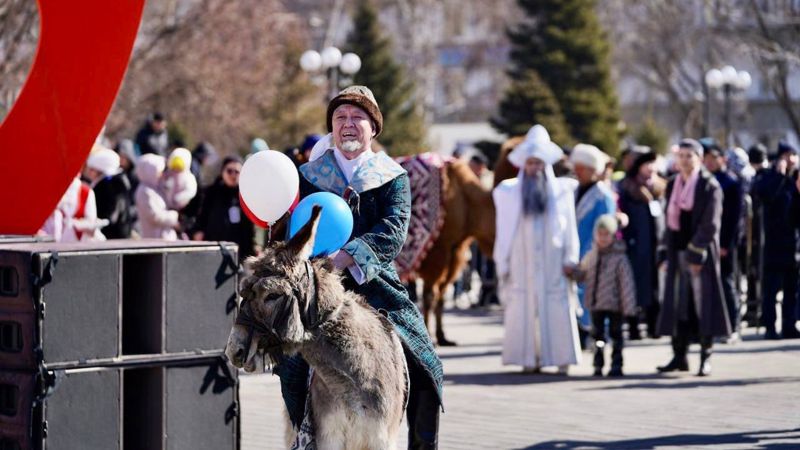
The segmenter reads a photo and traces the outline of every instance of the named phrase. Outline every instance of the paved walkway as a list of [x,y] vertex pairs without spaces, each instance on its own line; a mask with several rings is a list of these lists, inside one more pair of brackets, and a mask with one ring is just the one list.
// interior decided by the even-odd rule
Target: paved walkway
[[[446,413],[441,416],[440,449],[687,449],[800,449],[800,340],[774,341],[759,340],[751,330],[740,344],[715,346],[712,377],[702,378],[689,374],[662,377],[654,374],[655,366],[665,363],[671,355],[668,339],[634,342],[625,349],[626,378],[621,379],[595,378],[591,376],[591,358],[587,352],[579,366],[571,368],[569,376],[551,374],[523,375],[514,367],[501,366],[502,312],[480,312],[454,310],[446,313],[447,336],[459,343],[458,347],[440,349],[446,373],[445,400]],[[283,425],[278,380],[270,375],[246,375],[241,378],[242,450],[282,449]],[[690,363],[693,371],[697,366],[697,347],[693,345]],[[404,436],[398,448],[406,448]]]

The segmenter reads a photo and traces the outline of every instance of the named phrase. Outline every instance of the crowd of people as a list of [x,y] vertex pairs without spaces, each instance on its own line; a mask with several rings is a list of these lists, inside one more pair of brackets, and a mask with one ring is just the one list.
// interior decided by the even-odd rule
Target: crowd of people
[[[725,149],[713,139],[683,139],[664,157],[643,146],[632,146],[622,153],[619,172],[612,172],[616,163],[597,147],[581,144],[566,152],[552,142],[544,128],[537,124],[508,157],[520,170],[517,178],[501,182],[493,192],[497,213],[497,238],[493,254],[501,301],[505,304],[504,363],[535,372],[550,365],[564,372],[581,358],[579,349],[593,343],[595,375],[602,375],[607,337],[612,339],[610,376],[622,376],[623,328],[631,340],[672,336],[673,358],[658,372],[688,371],[687,350],[692,342],[700,343],[699,377],[711,374],[710,355],[714,342],[737,342],[743,323],[762,327],[765,339],[797,339],[798,239],[800,232],[800,185],[797,148],[782,141],[770,156],[765,146],[756,143],[747,152],[740,148]],[[558,165],[570,168],[570,175],[557,177],[553,169]],[[779,297],[782,315],[779,328],[776,309]]]
[[[220,159],[215,147],[207,142],[201,142],[191,152],[180,142],[170,142],[166,118],[157,112],[149,116],[133,140],[121,139],[114,143],[102,139],[94,145],[81,172],[75,178],[39,232],[57,241],[68,242],[134,238],[176,240],[230,241],[238,244],[240,260],[255,254],[263,241],[240,204],[239,180],[243,159],[235,155]],[[309,136],[299,150],[289,153],[299,166],[318,138]],[[269,149],[264,139],[256,138],[251,145],[251,152]],[[214,175],[208,183],[204,182],[208,174]]]

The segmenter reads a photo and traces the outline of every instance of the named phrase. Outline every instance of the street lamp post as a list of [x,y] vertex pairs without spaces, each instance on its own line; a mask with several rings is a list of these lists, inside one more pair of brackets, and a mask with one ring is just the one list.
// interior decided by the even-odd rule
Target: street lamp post
[[705,75],[705,82],[709,89],[722,89],[724,97],[724,128],[725,132],[724,136],[725,146],[728,147],[732,144],[731,133],[732,129],[731,122],[731,112],[732,114],[731,101],[732,95],[736,89],[743,91],[748,89],[752,82],[751,76],[747,71],[735,69],[733,66],[728,65],[720,69],[711,69]]
[[340,49],[332,46],[324,49],[320,52],[313,50],[308,50],[304,52],[300,59],[300,65],[303,70],[310,74],[315,74],[322,71],[326,76],[328,83],[328,87],[326,95],[328,101],[336,96],[341,88],[340,83],[350,81],[353,75],[359,71],[361,67],[361,60],[359,56],[354,53],[347,53],[343,55]]

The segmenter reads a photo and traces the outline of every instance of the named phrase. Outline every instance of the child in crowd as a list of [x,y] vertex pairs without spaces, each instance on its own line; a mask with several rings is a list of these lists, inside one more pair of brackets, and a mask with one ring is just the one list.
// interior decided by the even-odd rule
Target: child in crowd
[[593,331],[592,336],[595,341],[594,376],[601,376],[604,363],[604,349],[606,341],[606,322],[609,322],[609,334],[613,342],[611,367],[608,376],[622,376],[623,359],[622,355],[623,345],[622,324],[625,317],[636,316],[636,302],[635,287],[632,268],[626,254],[625,244],[615,237],[619,225],[613,215],[607,214],[600,217],[595,224],[593,246],[581,261],[579,267],[573,273],[573,279],[584,282],[585,290],[585,303],[591,315]]
[[186,148],[176,148],[171,152],[167,161],[167,170],[164,172],[160,181],[160,190],[166,203],[168,209],[180,211],[187,206],[197,193],[197,181],[195,177],[191,172],[192,155]]

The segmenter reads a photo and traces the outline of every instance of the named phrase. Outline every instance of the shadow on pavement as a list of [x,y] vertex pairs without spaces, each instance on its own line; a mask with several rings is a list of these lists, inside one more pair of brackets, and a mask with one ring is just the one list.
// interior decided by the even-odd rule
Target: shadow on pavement
[[630,449],[643,450],[666,446],[684,447],[688,446],[721,445],[745,445],[750,444],[752,449],[775,450],[782,450],[797,449],[800,445],[800,429],[788,430],[760,431],[711,435],[697,434],[675,435],[636,439],[632,439],[604,442],[580,441],[550,441],[536,444],[518,450],[534,450],[553,449],[576,450],[605,450]]
[[[445,374],[445,382],[462,385],[500,386],[505,385],[526,385],[580,381],[587,382],[593,381],[600,382],[621,379],[612,379],[605,377],[601,378],[588,375],[563,375],[552,372],[545,372],[536,374],[524,373],[520,372],[497,372],[475,373],[449,374]],[[656,374],[645,374],[635,375],[627,375],[622,379],[629,380],[656,379],[661,377]]]
[[750,348],[722,346],[714,345],[714,353],[728,354],[745,353],[751,354],[752,353],[781,352],[788,352],[800,350],[800,342],[795,344],[791,344],[777,345],[760,348]]
[[607,390],[634,389],[691,389],[701,387],[734,387],[759,384],[796,383],[800,382],[800,377],[775,377],[744,379],[722,380],[709,380],[707,379],[682,382],[674,382],[674,378],[670,379],[662,375],[654,374],[651,378],[665,380],[662,382],[640,383],[628,383],[612,386],[601,386],[582,389],[586,391]]
[[462,358],[485,357],[496,357],[502,354],[500,350],[491,350],[493,351],[473,352],[466,352],[460,353],[456,352],[444,354],[439,355],[440,359],[455,359]]

